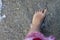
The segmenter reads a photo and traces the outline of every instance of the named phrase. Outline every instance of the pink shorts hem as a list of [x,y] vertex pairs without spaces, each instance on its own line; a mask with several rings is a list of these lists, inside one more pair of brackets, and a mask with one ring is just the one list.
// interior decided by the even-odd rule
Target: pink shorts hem
[[40,32],[34,32],[27,34],[28,35],[24,38],[27,40],[27,37],[29,40],[29,38],[33,40],[33,39],[38,38],[42,40],[55,40],[55,37],[52,36],[46,37]]

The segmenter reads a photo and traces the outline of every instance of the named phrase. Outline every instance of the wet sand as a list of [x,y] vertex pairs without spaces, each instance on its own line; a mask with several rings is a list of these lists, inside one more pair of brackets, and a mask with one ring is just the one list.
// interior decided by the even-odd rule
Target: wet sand
[[6,16],[7,17],[3,20],[2,21],[1,23],[0,21],[0,40],[23,40],[23,39],[27,33],[29,31],[27,30],[31,28],[29,26],[31,23],[32,17],[34,13],[34,11],[39,10],[40,8],[40,10],[45,8],[49,9],[48,10],[46,17],[44,21],[45,21],[44,24],[43,29],[41,25],[42,30],[46,36],[49,36],[51,34],[55,36],[57,40],[60,40],[60,0],[3,0],[3,4],[2,15],[5,14]]

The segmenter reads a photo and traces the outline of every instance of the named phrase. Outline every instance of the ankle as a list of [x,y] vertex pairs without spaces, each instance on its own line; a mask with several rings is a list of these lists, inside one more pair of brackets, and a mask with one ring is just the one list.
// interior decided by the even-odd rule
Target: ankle
[[35,32],[33,31],[39,31],[40,30],[40,26],[39,25],[35,25],[31,24],[30,26],[31,27],[30,30],[31,31]]
[[33,27],[38,27],[40,25],[32,24],[30,25],[31,29]]

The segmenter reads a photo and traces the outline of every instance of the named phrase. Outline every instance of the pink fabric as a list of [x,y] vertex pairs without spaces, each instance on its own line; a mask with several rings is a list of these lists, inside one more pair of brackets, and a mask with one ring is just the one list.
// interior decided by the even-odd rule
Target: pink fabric
[[55,37],[51,35],[52,36],[46,37],[41,33],[39,32],[33,32],[31,33],[30,33],[26,36],[24,40],[55,40]]

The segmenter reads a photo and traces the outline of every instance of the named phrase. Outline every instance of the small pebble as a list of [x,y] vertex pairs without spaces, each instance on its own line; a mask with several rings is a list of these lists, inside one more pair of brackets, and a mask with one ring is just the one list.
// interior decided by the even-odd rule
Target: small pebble
[[5,17],[6,19],[6,15],[1,16],[0,14],[0,23]]

